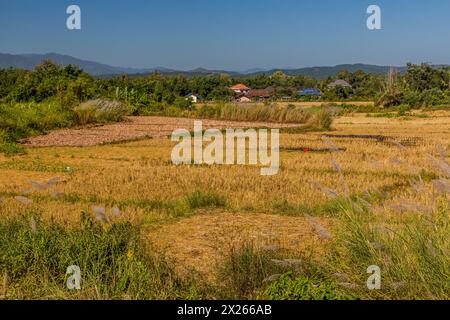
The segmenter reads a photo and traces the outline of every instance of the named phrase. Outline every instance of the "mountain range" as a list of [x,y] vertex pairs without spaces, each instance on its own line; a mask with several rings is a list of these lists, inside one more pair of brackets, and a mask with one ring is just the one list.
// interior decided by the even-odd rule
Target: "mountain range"
[[[233,77],[244,76],[250,76],[262,74],[271,74],[276,71],[281,71],[288,75],[294,76],[299,75],[309,76],[318,79],[322,79],[331,76],[335,76],[339,71],[346,70],[353,72],[359,70],[373,74],[386,74],[391,67],[366,64],[345,64],[334,66],[311,67],[295,69],[266,69],[256,68],[243,71],[212,70],[201,68],[185,71],[172,69],[161,67],[146,68],[140,69],[136,68],[118,67],[91,61],[83,60],[71,56],[54,53],[40,54],[6,54],[0,53],[0,68],[11,68],[9,67],[31,70],[44,60],[51,60],[63,66],[70,64],[76,65],[93,76],[106,78],[122,74],[128,74],[133,76],[150,74],[156,71],[165,74],[172,75],[199,76],[226,73]],[[401,72],[405,71],[407,67],[395,67]]]

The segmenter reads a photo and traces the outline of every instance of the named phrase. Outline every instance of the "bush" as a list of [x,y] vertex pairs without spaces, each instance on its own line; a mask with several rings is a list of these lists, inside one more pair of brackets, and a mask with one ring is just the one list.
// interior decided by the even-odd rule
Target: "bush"
[[174,106],[181,109],[191,109],[193,104],[191,99],[187,99],[182,97],[177,97],[174,102]]
[[444,92],[439,89],[435,88],[424,91],[421,95],[421,100],[422,104],[421,105],[425,107],[430,106],[442,104],[446,103],[446,97],[444,93]]
[[403,103],[408,105],[412,107],[413,108],[418,108],[422,106],[422,98],[420,93],[419,92],[411,91],[406,91],[405,95],[404,96]]
[[315,282],[306,277],[301,277],[293,278],[291,274],[284,274],[276,281],[269,285],[269,287],[263,292],[263,299],[274,300],[333,300],[342,299],[336,292],[335,286],[330,282],[322,280]]
[[35,104],[37,103],[21,104],[0,104],[0,129],[7,135],[11,142],[33,135],[42,133],[48,130],[70,126],[72,123],[72,112],[63,108],[56,102],[48,101],[50,102]]
[[403,102],[403,93],[401,92],[388,92],[384,94],[376,101],[375,106],[380,106],[384,108],[387,108],[399,105]]
[[450,103],[450,101],[448,97],[448,93],[435,88],[433,89],[429,89],[421,92],[413,91],[406,91],[402,100],[402,103],[406,104],[412,108],[429,107],[444,104]]
[[0,141],[0,153],[4,153],[6,156],[10,156],[17,155],[26,154],[26,152],[25,148],[18,144],[13,142],[5,142],[1,143]]
[[0,153],[4,153],[6,156],[10,156],[20,154],[24,154],[26,153],[24,148],[13,141],[12,140],[9,134],[4,130],[0,129]]

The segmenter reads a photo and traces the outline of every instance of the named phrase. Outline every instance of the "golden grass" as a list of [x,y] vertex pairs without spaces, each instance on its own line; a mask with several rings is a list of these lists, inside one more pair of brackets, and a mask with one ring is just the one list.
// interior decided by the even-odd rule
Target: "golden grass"
[[[304,254],[313,252],[318,255],[326,240],[319,237],[314,231],[313,227],[302,217],[290,217],[274,215],[266,215],[257,213],[237,214],[218,211],[218,212],[199,214],[191,218],[179,221],[173,224],[165,225],[152,231],[148,232],[148,238],[159,251],[168,254],[169,258],[173,259],[180,273],[187,273],[194,270],[203,274],[211,281],[215,279],[221,263],[230,250],[250,241],[258,248],[265,250],[276,250],[283,248],[293,252],[300,252]],[[328,226],[329,222],[325,219],[320,219],[321,225]],[[180,237],[181,233],[185,236]]]
[[[277,175],[269,177],[261,176],[258,166],[174,166],[169,159],[174,143],[165,138],[143,140],[119,144],[83,147],[60,147],[28,148],[28,154],[9,158],[0,155],[0,197],[5,198],[0,205],[1,216],[20,215],[27,211],[40,213],[45,221],[56,221],[68,227],[79,222],[81,211],[91,212],[94,205],[106,206],[108,214],[114,205],[123,211],[122,219],[149,227],[149,235],[145,239],[167,250],[168,254],[186,267],[198,265],[198,270],[208,274],[215,265],[208,260],[214,260],[237,237],[252,238],[279,224],[285,226],[277,230],[277,239],[293,241],[297,234],[304,248],[311,248],[318,239],[303,217],[305,212],[329,218],[323,222],[332,229],[334,216],[333,203],[315,184],[326,186],[341,194],[346,192],[339,175],[333,168],[332,157],[341,165],[350,194],[362,194],[365,190],[382,193],[387,188],[399,198],[431,204],[434,195],[428,183],[425,192],[413,193],[408,182],[421,170],[434,170],[426,154],[437,154],[436,145],[440,144],[448,149],[450,142],[450,113],[440,111],[429,118],[408,120],[380,118],[370,118],[360,115],[338,118],[330,135],[383,135],[406,143],[406,149],[402,150],[392,142],[354,137],[329,138],[330,142],[347,151],[337,153],[315,152],[329,147],[329,142],[322,140],[322,133],[282,134],[280,144],[281,169]],[[197,190],[219,194],[227,200],[228,206],[222,209],[200,209],[202,213],[187,220],[172,216],[163,204],[176,204]],[[63,181],[49,190],[28,192],[31,188],[28,180],[45,181],[57,176]],[[380,220],[399,213],[387,207],[380,207]],[[27,207],[13,198],[23,194],[34,201]],[[72,173],[65,172],[65,167],[72,167]],[[273,214],[291,215],[292,217],[278,217]]]

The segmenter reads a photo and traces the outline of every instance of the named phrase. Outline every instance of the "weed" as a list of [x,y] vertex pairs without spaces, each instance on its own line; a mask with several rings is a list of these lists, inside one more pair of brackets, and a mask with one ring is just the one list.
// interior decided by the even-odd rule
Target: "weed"
[[287,274],[281,275],[279,279],[270,284],[268,288],[263,292],[262,297],[263,299],[274,300],[341,300],[345,298],[338,294],[335,285],[331,282],[324,279],[318,279],[315,281],[307,277],[302,276],[298,277],[294,277],[289,273]]

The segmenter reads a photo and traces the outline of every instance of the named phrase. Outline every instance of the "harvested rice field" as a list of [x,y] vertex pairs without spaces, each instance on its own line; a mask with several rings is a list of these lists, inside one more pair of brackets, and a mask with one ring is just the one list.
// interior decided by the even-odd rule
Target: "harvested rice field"
[[[422,261],[414,255],[414,245],[433,246],[436,259],[440,259],[445,267],[436,273],[436,277],[448,276],[448,237],[442,235],[448,231],[449,185],[448,152],[450,148],[450,112],[430,112],[427,118],[376,118],[358,114],[336,118],[330,132],[280,133],[280,171],[274,176],[261,176],[258,165],[174,165],[171,160],[171,151],[175,144],[168,137],[175,128],[192,129],[193,120],[157,117],[133,117],[122,123],[90,128],[59,130],[29,139],[25,144],[27,154],[8,157],[0,155],[0,205],[2,218],[21,217],[33,221],[33,229],[52,222],[66,230],[77,228],[87,216],[105,222],[105,228],[114,223],[127,223],[140,229],[138,243],[173,267],[173,277],[185,280],[197,275],[203,287],[195,292],[201,297],[258,297],[245,290],[247,285],[264,294],[264,284],[281,272],[272,270],[284,266],[309,277],[319,277],[327,283],[331,281],[336,290],[347,297],[377,298],[386,295],[391,298],[410,297],[421,292],[430,297],[448,297],[448,283],[442,282],[438,289],[425,285],[413,276]],[[376,292],[365,289],[367,263],[382,264],[386,271],[387,289]],[[280,127],[269,123],[204,121],[205,128],[219,128]],[[421,219],[436,224],[433,235],[421,233],[426,239],[405,249],[401,239],[426,227]],[[271,261],[277,265],[261,271],[258,285],[241,283],[242,272],[252,272],[261,261]],[[212,288],[234,285],[238,292]],[[20,295],[21,289],[6,289],[7,293]],[[403,255],[409,265],[404,266],[397,259]],[[91,297],[89,292],[83,292],[80,297]],[[399,283],[404,284],[397,290],[391,289]],[[129,259],[135,257],[134,251],[129,251]],[[405,225],[411,226],[411,230],[404,230]],[[373,230],[384,230],[379,235]],[[302,267],[295,266],[301,260]]]
[[[23,142],[30,146],[82,146],[93,146],[101,144],[149,138],[165,138],[171,135],[174,130],[182,128],[189,129],[193,129],[194,119],[182,118],[152,117],[127,117],[124,122],[73,129],[58,130],[51,132],[47,135],[34,137]],[[204,129],[249,128],[281,128],[298,127],[298,124],[278,124],[259,122],[241,122],[210,120],[203,120]]]

